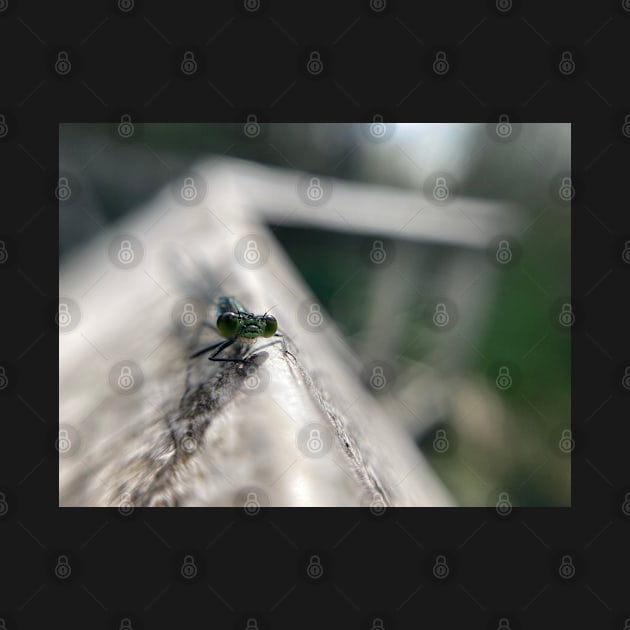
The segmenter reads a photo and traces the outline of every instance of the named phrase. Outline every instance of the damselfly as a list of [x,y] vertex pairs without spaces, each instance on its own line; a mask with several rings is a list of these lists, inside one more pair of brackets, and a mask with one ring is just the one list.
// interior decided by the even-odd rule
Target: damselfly
[[[221,297],[218,301],[216,327],[205,321],[206,326],[213,328],[226,339],[207,346],[191,355],[191,359],[216,349],[214,353],[209,356],[209,360],[241,363],[247,360],[246,358],[235,359],[217,357],[220,353],[238,341],[254,343],[258,338],[284,337],[281,333],[277,332],[278,324],[276,318],[267,312],[262,315],[256,315],[250,312],[234,297]],[[285,342],[281,339],[287,353]]]

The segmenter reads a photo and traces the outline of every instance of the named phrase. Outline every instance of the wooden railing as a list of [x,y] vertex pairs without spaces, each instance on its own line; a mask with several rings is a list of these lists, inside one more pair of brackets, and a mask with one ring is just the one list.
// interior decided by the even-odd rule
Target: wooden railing
[[[468,256],[487,245],[487,233],[496,233],[498,224],[512,221],[508,207],[460,199],[454,207],[434,207],[418,193],[333,181],[331,199],[315,209],[299,193],[305,174],[277,170],[249,163],[221,160],[200,164],[194,169],[199,180],[172,182],[152,201],[63,261],[60,271],[60,506],[93,506],[242,506],[253,511],[266,506],[365,506],[377,513],[385,506],[446,506],[454,502],[397,418],[386,412],[361,382],[357,372],[358,363],[334,323],[312,295],[266,224],[309,225],[403,239],[410,264],[416,264],[421,242],[440,242],[453,246],[461,254],[452,258],[449,287],[467,282]],[[189,360],[191,353],[220,338],[202,322],[215,319],[212,300],[221,295],[236,295],[252,312],[261,313],[272,307],[287,344],[259,340],[248,349],[235,344],[224,356],[257,355],[248,364],[211,362],[204,356]],[[400,299],[400,283],[383,275],[369,326],[382,331],[378,301]],[[385,333],[379,337],[383,353],[394,344]],[[480,301],[479,292],[469,307],[470,324]],[[464,348],[453,352],[454,360],[464,360]]]

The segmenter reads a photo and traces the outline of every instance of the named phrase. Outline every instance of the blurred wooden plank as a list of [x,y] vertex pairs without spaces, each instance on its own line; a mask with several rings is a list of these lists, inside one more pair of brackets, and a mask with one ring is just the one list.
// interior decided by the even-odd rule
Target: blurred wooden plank
[[[229,161],[223,161],[219,167],[229,170],[246,203],[253,209],[261,213],[265,220],[283,225],[299,225],[415,241],[425,241],[453,246],[486,248],[497,234],[508,233],[518,226],[519,213],[514,205],[506,202],[476,199],[458,196],[453,190],[442,204],[422,192],[339,180],[313,174],[277,169],[250,162],[238,162],[238,166],[232,167]],[[312,184],[319,185],[322,192],[309,199],[308,190]]]
[[[197,166],[207,190],[199,203],[179,203],[171,185],[145,207],[63,262],[60,271],[60,304],[68,304],[69,325],[60,327],[60,506],[114,505],[215,506],[245,505],[302,506],[451,506],[452,500],[402,427],[383,412],[349,367],[355,359],[325,312],[320,326],[308,325],[306,316],[317,304],[268,230],[251,211],[251,196],[260,189],[247,187],[235,164],[214,162]],[[261,313],[273,305],[281,329],[291,337],[291,357],[277,344],[262,349],[250,374],[234,364],[187,359],[191,352],[217,338],[215,333],[197,326],[204,318],[214,319],[210,299],[220,294],[235,295],[252,310]],[[251,266],[243,262],[243,247],[253,240],[265,263]],[[288,198],[282,176],[269,186],[279,199]],[[133,264],[115,263],[122,249],[133,253]],[[319,450],[305,448],[309,439],[323,443]],[[184,315],[193,313],[197,325],[187,327]]]

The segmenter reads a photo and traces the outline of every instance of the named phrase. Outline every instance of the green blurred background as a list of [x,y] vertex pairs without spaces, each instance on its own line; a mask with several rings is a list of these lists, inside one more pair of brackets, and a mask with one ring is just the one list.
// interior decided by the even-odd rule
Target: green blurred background
[[[79,193],[79,201],[60,210],[60,255],[91,238],[102,226],[111,223],[144,202],[199,159],[215,156],[238,158],[349,180],[422,191],[428,174],[447,169],[458,180],[458,195],[516,203],[522,226],[517,235],[519,263],[498,271],[490,298],[484,294],[484,321],[476,336],[470,363],[461,371],[441,367],[435,360],[433,336],[422,323],[421,304],[405,321],[399,357],[393,368],[400,389],[381,394],[383,404],[395,415],[400,409],[393,400],[429,371],[438,376],[445,392],[428,419],[426,412],[415,414],[413,399],[407,398],[407,428],[461,505],[494,505],[501,497],[518,506],[570,506],[570,330],[557,323],[563,304],[570,300],[570,205],[557,191],[570,170],[570,124],[513,124],[508,135],[497,133],[497,124],[388,124],[388,137],[372,142],[364,124],[261,124],[255,137],[241,124],[131,124],[132,134],[120,133],[120,125],[62,125],[60,132],[60,175],[67,175]],[[284,225],[271,227],[309,286],[337,323],[359,357],[367,357],[366,314],[372,303],[375,271],[364,265],[349,283],[343,271],[353,266],[349,258],[372,241],[366,235],[302,229]],[[432,272],[433,262],[451,254],[447,247],[418,243],[423,252],[423,266],[417,269],[417,282]],[[506,390],[495,387],[496,365],[507,360],[513,368],[516,385]],[[447,436],[448,448],[436,448],[436,438]],[[416,423],[413,415],[425,415]]]

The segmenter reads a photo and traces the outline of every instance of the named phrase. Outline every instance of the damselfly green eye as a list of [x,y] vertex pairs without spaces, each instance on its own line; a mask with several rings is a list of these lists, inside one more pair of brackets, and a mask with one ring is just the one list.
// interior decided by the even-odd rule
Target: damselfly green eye
[[277,331],[278,325],[277,321],[275,317],[271,315],[266,315],[262,318],[265,324],[265,327],[263,336],[266,338],[273,336]]
[[217,320],[217,328],[221,335],[228,338],[236,335],[239,329],[239,318],[235,313],[229,312],[225,312],[220,315]]

